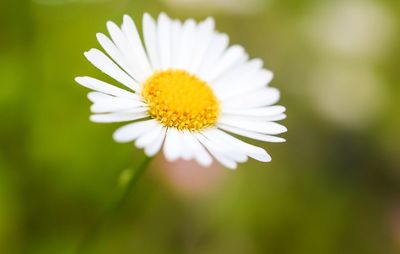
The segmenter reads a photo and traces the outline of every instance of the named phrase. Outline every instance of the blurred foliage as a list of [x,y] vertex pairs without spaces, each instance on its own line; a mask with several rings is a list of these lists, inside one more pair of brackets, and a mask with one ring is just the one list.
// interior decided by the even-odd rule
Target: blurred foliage
[[0,253],[40,254],[45,253],[74,253],[86,230],[95,222],[111,199],[121,173],[140,164],[145,155],[131,145],[122,145],[112,142],[111,133],[118,125],[101,125],[88,122],[89,104],[85,96],[86,89],[78,86],[72,78],[83,74],[107,79],[84,59],[83,52],[98,45],[94,33],[106,31],[105,22],[109,19],[120,23],[124,13],[132,15],[139,27],[143,11],[156,15],[163,10],[176,19],[194,16],[198,21],[211,14],[216,18],[218,30],[229,33],[232,42],[244,45],[252,57],[262,57],[267,68],[274,71],[276,77],[272,85],[282,89],[282,105],[288,106],[288,119],[283,122],[289,129],[286,144],[263,144],[272,155],[274,161],[268,164],[249,162],[234,172],[216,168],[223,175],[211,191],[196,195],[186,195],[178,188],[171,188],[166,177],[161,177],[160,172],[167,174],[168,167],[159,156],[145,175],[126,204],[102,230],[89,249],[89,253],[274,253],[285,254],[336,253],[363,254],[400,253],[400,116],[400,86],[398,77],[400,62],[400,2],[396,0],[267,0],[263,1],[215,0],[200,5],[195,1],[159,0],[1,0],[0,5],[0,114]]

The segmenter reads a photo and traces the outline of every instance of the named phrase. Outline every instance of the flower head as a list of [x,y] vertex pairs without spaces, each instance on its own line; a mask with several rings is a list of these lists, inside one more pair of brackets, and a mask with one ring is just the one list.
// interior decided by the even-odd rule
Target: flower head
[[84,54],[93,65],[126,87],[125,89],[112,85],[91,77],[77,77],[76,82],[93,90],[87,95],[93,103],[91,120],[95,122],[109,123],[114,122],[132,122],[115,131],[113,137],[118,142],[135,142],[136,146],[143,149],[148,156],[152,156],[163,149],[166,158],[171,161],[181,158],[187,160],[194,159],[203,166],[209,166],[212,162],[212,156],[227,168],[236,168],[238,162],[245,162],[248,157],[265,162],[272,160],[264,149],[244,142],[233,135],[269,142],[285,142],[283,138],[273,136],[286,132],[286,127],[274,122],[286,118],[284,106],[273,106],[279,99],[279,91],[268,86],[273,77],[272,72],[265,70],[262,61],[258,59],[250,60],[244,49],[239,45],[228,46],[228,35],[215,31],[214,19],[210,18],[198,23],[191,19],[182,22],[170,19],[166,14],[162,13],[155,22],[148,13],[143,16],[143,44],[134,22],[125,14],[121,28],[112,22],[108,22],[107,26],[111,39],[101,33],[97,34],[97,39],[107,55],[96,49],[90,50]]

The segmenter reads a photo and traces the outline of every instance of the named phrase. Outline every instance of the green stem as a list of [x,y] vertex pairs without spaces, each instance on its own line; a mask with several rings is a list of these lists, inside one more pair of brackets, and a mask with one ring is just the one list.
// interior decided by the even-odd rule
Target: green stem
[[128,199],[129,195],[136,184],[144,172],[150,162],[152,158],[150,157],[146,157],[142,163],[137,167],[135,171],[129,170],[123,172],[121,176],[120,183],[121,188],[122,186],[122,192],[118,199],[114,203],[114,205],[110,207],[110,215],[114,214],[126,201]]
[[140,178],[147,167],[151,160],[151,157],[146,157],[142,163],[134,170],[128,169],[122,172],[120,177],[119,186],[119,190],[117,196],[111,204],[107,208],[104,213],[87,232],[80,244],[77,253],[85,253],[85,252],[98,235],[103,227],[114,217],[117,212],[124,204],[128,198],[132,190]]

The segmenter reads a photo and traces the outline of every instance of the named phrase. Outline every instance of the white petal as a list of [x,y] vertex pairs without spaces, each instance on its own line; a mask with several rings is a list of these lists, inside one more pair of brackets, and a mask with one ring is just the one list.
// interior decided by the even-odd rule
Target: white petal
[[215,79],[211,85],[215,88],[219,88],[221,89],[226,88],[248,86],[250,81],[252,80],[257,73],[263,70],[262,68],[263,62],[259,59],[253,59],[243,63],[235,66],[237,67],[232,68],[224,74]]
[[186,68],[188,64],[192,59],[193,54],[194,52],[195,44],[196,36],[195,38],[196,29],[197,29],[195,21],[193,19],[189,19],[184,22],[182,28],[180,44],[180,50],[178,54],[177,62],[176,67],[180,69],[186,69]]
[[102,71],[106,74],[123,84],[129,88],[135,91],[139,90],[139,86],[138,83],[123,71],[111,60],[103,53],[100,51],[96,49],[92,49],[88,51],[84,53],[84,54],[89,61],[96,67]]
[[260,133],[267,134],[275,135],[283,133],[287,131],[287,129],[285,126],[272,122],[255,122],[243,120],[232,119],[226,116],[222,116],[219,120],[219,124],[222,124],[231,126],[246,130]]
[[109,101],[105,101],[103,102],[96,103],[91,106],[91,112],[94,113],[100,113],[117,112],[121,112],[121,111],[125,112],[129,111],[129,113],[136,113],[149,111],[147,107],[141,107],[137,105],[134,101],[130,102],[122,101],[116,101],[112,103]]
[[224,114],[254,117],[267,117],[279,115],[285,112],[285,107],[281,106],[268,106],[270,107],[254,108],[250,109],[234,110],[228,110],[221,112]]
[[157,124],[156,120],[152,119],[150,120],[136,122],[126,125],[118,129],[113,133],[113,137],[116,142],[124,143],[126,142],[130,142],[136,139],[142,135],[148,131],[146,130],[148,130],[157,125]]
[[75,80],[77,82],[83,86],[84,86],[90,89],[104,93],[120,97],[129,98],[140,98],[135,94],[127,91],[94,78],[90,77],[76,77]]
[[212,70],[220,58],[227,48],[229,43],[229,37],[225,34],[214,33],[209,46],[200,65],[199,69],[197,73],[204,81],[206,75],[211,68]]
[[167,160],[169,161],[173,161],[177,160],[180,156],[181,155],[182,147],[180,136],[179,137],[180,134],[178,130],[174,128],[169,128],[167,131],[164,146],[164,154]]
[[168,69],[171,65],[171,21],[169,17],[164,13],[159,14],[158,23],[157,35],[158,43],[158,49],[160,61],[160,65],[161,69]]
[[128,96],[124,97],[117,97],[113,96],[100,92],[89,92],[88,95],[89,100],[95,103],[99,102],[108,101],[122,100],[125,101],[133,101],[139,105],[148,105],[144,103],[143,104],[141,97],[135,94],[130,94],[128,98]]
[[280,93],[278,89],[272,88],[263,88],[252,92],[239,95],[222,101],[222,105],[223,111],[237,109],[247,109],[252,108],[269,106],[274,104],[279,101]]
[[213,156],[218,161],[224,166],[230,169],[236,169],[237,165],[237,163],[232,159],[228,157],[224,154],[222,153],[218,150],[216,148],[209,140],[200,134],[195,134],[196,138],[198,139],[200,143],[202,143]]
[[269,154],[263,149],[259,147],[251,145],[236,138],[220,130],[216,129],[211,129],[213,130],[208,131],[207,135],[215,139],[219,139],[224,141],[226,142],[231,146],[241,151],[250,157],[259,161],[266,162],[272,161],[271,160],[271,158]]
[[183,134],[181,136],[182,149],[181,156],[184,160],[191,160],[194,156],[193,144],[191,143],[193,142],[192,137],[189,131],[188,130],[184,130],[179,133]]
[[212,159],[208,152],[205,149],[199,142],[197,138],[191,133],[189,139],[192,140],[188,142],[189,145],[193,151],[194,157],[197,162],[204,167],[209,167],[212,163]]
[[243,47],[238,45],[234,45],[229,48],[219,60],[213,68],[208,70],[208,72],[204,74],[204,77],[205,81],[210,82],[210,83],[224,73],[237,64],[239,64],[247,60],[248,57],[243,48]]
[[271,122],[275,122],[283,120],[287,118],[287,115],[285,114],[280,114],[278,115],[273,116],[269,116],[257,117],[241,116],[242,119],[246,119],[257,122],[255,121],[264,122],[264,121]]
[[266,142],[279,143],[287,141],[283,138],[278,137],[264,134],[259,133],[250,131],[248,131],[238,128],[222,124],[219,124],[218,127],[229,132],[245,137]]
[[146,155],[150,157],[155,155],[161,149],[164,139],[166,135],[166,131],[167,129],[163,127],[154,141],[145,147],[145,151]]
[[156,70],[160,68],[159,54],[157,49],[158,45],[157,40],[157,30],[155,22],[151,16],[147,13],[146,12],[143,16],[143,33],[144,41],[146,46],[147,54],[151,63],[153,70]]
[[136,140],[135,145],[139,148],[143,148],[147,146],[148,146],[155,141],[162,131],[163,130],[163,126],[159,124],[158,124],[147,130],[147,132]]
[[99,114],[95,114],[90,116],[90,120],[93,122],[102,123],[108,123],[121,122],[132,121],[148,117],[148,113],[147,112],[143,112],[135,114],[119,113]]
[[107,27],[111,37],[115,44],[123,54],[124,58],[130,68],[127,71],[132,77],[140,83],[145,81],[150,74],[151,74],[149,70],[146,70],[142,64],[138,61],[135,53],[129,43],[127,38],[121,30],[114,22],[108,21],[107,23]]
[[133,114],[139,113],[143,113],[148,111],[148,107],[138,107],[133,104],[125,103],[122,101],[118,103],[101,102],[103,103],[96,103],[91,106],[91,112],[94,113],[108,113],[112,112],[131,113],[135,113]]
[[144,72],[145,72],[145,75],[151,75],[152,71],[149,60],[145,51],[137,29],[135,24],[131,17],[127,15],[124,15],[122,27],[122,30],[125,35],[132,50],[135,54],[135,57],[142,67]]
[[118,48],[108,37],[101,33],[97,33],[96,37],[98,41],[103,48],[110,57],[122,68],[128,73],[130,68],[125,60],[125,58],[121,53],[121,52]]
[[273,122],[282,120],[286,118],[286,114],[280,114],[272,116],[261,116],[253,117],[255,116],[237,115],[223,114],[224,119],[228,119],[232,121],[245,121],[257,123],[258,122]]
[[277,115],[268,117],[262,117],[263,120],[270,121],[279,121],[283,120],[287,118],[287,115],[285,114],[281,114]]
[[197,73],[197,72],[209,46],[211,41],[213,37],[215,22],[213,18],[210,17],[206,19],[206,20],[199,24],[197,31],[196,38],[196,42],[194,52],[191,60],[186,67],[189,72],[193,73]]
[[222,139],[217,135],[213,135],[217,129],[213,128],[215,129],[208,129],[202,132],[203,136],[204,136],[212,143],[216,150],[218,150],[229,158],[237,162],[241,162],[242,163],[247,161],[247,155],[240,150],[234,147],[233,147],[228,143]]
[[101,92],[89,92],[87,95],[87,97],[90,101],[94,103],[99,102],[105,100],[107,100],[111,98],[115,98],[116,97],[105,94]]
[[239,96],[250,92],[258,90],[266,86],[270,83],[273,78],[273,72],[262,69],[250,71],[243,70],[244,66],[243,68],[230,75],[222,75],[220,79],[216,80],[212,85],[216,94],[221,100],[225,100],[235,96]]
[[172,24],[171,31],[171,44],[172,42],[171,49],[171,60],[170,58],[171,64],[171,68],[176,68],[177,66],[178,59],[180,50],[181,50],[180,44],[181,34],[182,25],[180,21],[176,20],[174,20]]

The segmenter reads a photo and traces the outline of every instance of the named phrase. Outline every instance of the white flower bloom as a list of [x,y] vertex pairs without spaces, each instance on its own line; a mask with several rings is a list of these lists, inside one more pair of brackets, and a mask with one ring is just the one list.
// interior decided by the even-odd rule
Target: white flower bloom
[[203,166],[209,166],[212,162],[212,156],[223,165],[232,169],[236,168],[238,162],[244,162],[250,157],[266,163],[272,159],[264,149],[244,142],[230,134],[234,134],[252,139],[270,142],[285,142],[283,138],[273,136],[287,131],[286,127],[274,122],[286,118],[284,106],[273,106],[279,99],[279,90],[267,86],[273,77],[272,72],[264,69],[261,59],[250,60],[244,49],[240,45],[228,46],[228,35],[215,31],[214,21],[211,17],[197,24],[192,18],[182,22],[170,19],[166,14],[161,13],[156,21],[148,14],[143,14],[143,44],[134,22],[125,14],[121,28],[112,22],[106,23],[111,39],[101,33],[97,33],[97,38],[107,55],[96,49],[90,50],[84,54],[93,65],[126,87],[123,89],[91,77],[77,77],[76,82],[94,91],[87,95],[93,103],[91,121],[105,123],[134,121],[115,131],[113,137],[118,142],[135,142],[136,146],[143,149],[148,156],[154,156],[162,148],[166,157],[170,162],[180,158],[187,160],[193,159]]

